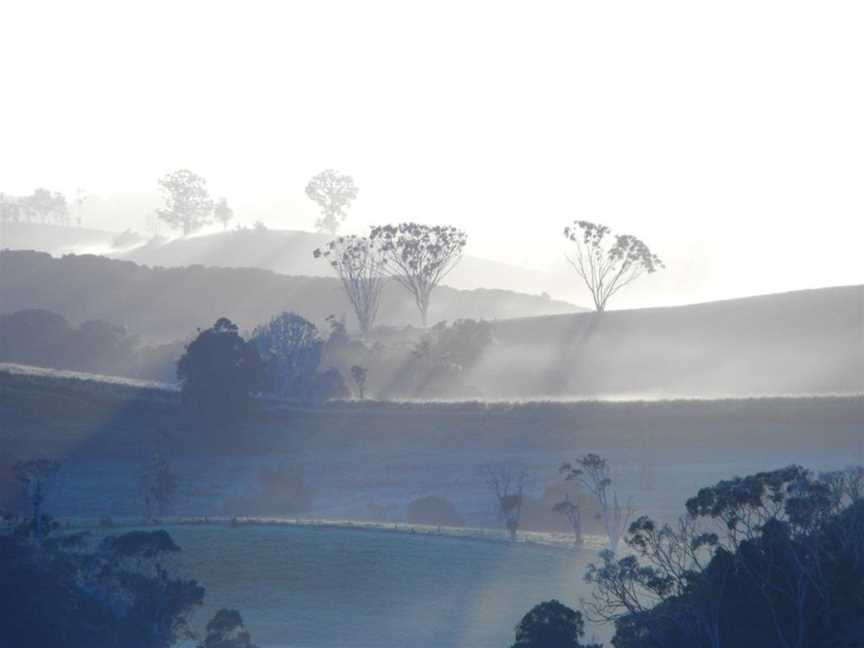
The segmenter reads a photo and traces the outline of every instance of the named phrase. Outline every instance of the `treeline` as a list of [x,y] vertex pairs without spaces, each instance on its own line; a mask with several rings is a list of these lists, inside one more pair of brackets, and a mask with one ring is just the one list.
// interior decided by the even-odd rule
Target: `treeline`
[[124,327],[100,320],[89,320],[74,326],[60,314],[40,309],[28,309],[0,316],[0,362],[167,382],[174,382],[176,361],[183,349],[183,343],[149,346],[142,345],[139,338]]
[[73,224],[68,202],[64,194],[43,188],[37,188],[29,196],[16,196],[0,193],[0,223],[46,223],[69,226]]

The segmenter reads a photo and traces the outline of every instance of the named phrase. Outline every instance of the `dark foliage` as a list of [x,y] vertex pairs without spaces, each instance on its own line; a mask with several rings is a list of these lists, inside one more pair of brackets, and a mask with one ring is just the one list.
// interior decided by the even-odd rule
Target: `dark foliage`
[[256,648],[251,639],[250,635],[243,625],[242,617],[238,611],[230,609],[220,609],[208,623],[206,629],[206,638],[199,648]]
[[539,604],[533,608],[525,615],[516,628],[516,640],[512,648],[600,648],[593,644],[584,644],[580,641],[584,635],[584,623],[581,613],[573,610],[555,600],[550,600]]
[[86,536],[80,535],[57,536],[44,543],[35,543],[25,535],[0,535],[0,579],[3,594],[0,648],[38,648],[61,645],[65,648],[158,648],[167,647],[188,636],[187,615],[203,601],[204,589],[196,581],[175,579],[163,563],[166,555],[179,550],[165,531],[131,533],[107,538],[94,549],[87,548]]
[[703,490],[687,502],[688,515],[675,527],[657,524],[644,516],[632,524],[626,541],[634,553],[617,561],[606,553],[603,565],[590,567],[587,579],[596,585],[589,611],[600,618],[615,621],[616,634],[612,644],[617,648],[689,648],[731,646],[738,648],[861,647],[861,619],[864,615],[864,501],[855,485],[861,470],[847,470],[848,478],[837,473],[818,480],[801,467],[792,467],[724,481]]
[[220,318],[211,329],[200,332],[198,336],[187,348],[177,367],[177,376],[181,386],[183,405],[190,417],[198,424],[217,427],[237,420],[249,411],[252,393],[260,390],[264,384],[264,366],[255,347],[240,336],[236,325],[226,318]]

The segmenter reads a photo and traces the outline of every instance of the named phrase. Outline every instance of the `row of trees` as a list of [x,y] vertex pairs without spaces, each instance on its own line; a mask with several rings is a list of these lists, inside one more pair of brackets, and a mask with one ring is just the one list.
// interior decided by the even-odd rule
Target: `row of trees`
[[35,223],[65,225],[72,225],[72,219],[68,202],[64,194],[43,188],[36,188],[31,195],[18,197],[0,193],[0,224],[7,223]]
[[432,292],[459,262],[467,240],[466,232],[452,226],[431,226],[414,223],[399,224],[372,227],[369,237],[353,236],[341,237],[314,251],[313,255],[329,262],[339,277],[359,323],[361,334],[365,337],[374,325],[385,279],[390,278],[402,285],[413,297],[423,326],[428,325],[428,314]]

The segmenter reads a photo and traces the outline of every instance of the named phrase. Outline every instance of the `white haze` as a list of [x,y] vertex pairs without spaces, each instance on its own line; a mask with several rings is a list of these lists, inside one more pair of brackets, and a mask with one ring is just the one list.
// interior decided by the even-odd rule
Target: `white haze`
[[[308,177],[327,166],[352,173],[361,189],[347,229],[362,232],[372,223],[408,219],[461,225],[471,234],[469,254],[564,273],[562,226],[574,218],[594,219],[641,236],[667,261],[669,269],[623,293],[616,306],[681,303],[810,287],[864,282],[859,246],[864,213],[864,87],[860,82],[864,50],[864,6],[857,2],[664,2],[434,2],[148,2],[8,2],[3,8],[0,192],[24,193],[43,185],[73,194],[78,186],[105,200],[88,205],[85,224],[110,230],[145,229],[159,175],[186,166],[205,176],[214,194],[228,196],[245,225],[260,219],[271,227],[310,229],[316,213],[302,191]],[[585,303],[585,295],[549,292]]]

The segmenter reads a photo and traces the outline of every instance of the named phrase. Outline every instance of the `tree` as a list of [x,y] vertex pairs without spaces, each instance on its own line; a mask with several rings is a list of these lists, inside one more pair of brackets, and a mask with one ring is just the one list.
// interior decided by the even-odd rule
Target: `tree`
[[226,318],[220,318],[212,328],[200,332],[196,339],[187,346],[185,353],[178,362],[177,375],[181,389],[182,402],[187,411],[196,422],[206,425],[221,426],[232,422],[247,412],[251,401],[251,394],[264,385],[264,366],[254,346],[243,339],[238,332],[238,327]]
[[582,644],[581,640],[585,633],[584,621],[580,612],[575,611],[555,600],[550,600],[537,605],[528,612],[516,627],[514,648],[602,648],[598,645],[592,644]]
[[580,547],[583,543],[581,528],[581,510],[578,505],[570,500],[569,495],[565,495],[565,499],[556,503],[553,507],[554,512],[562,514],[568,519],[574,534],[574,544]]
[[30,498],[32,514],[31,524],[32,533],[37,542],[42,543],[46,534],[46,521],[43,509],[48,484],[55,476],[60,468],[60,463],[55,460],[40,458],[15,463],[13,470],[15,475],[25,488]]
[[183,235],[187,236],[203,226],[209,224],[213,208],[213,204],[206,187],[206,179],[186,169],[181,169],[164,176],[158,181],[165,203],[165,208],[157,211],[158,217],[163,220],[171,227],[177,229],[182,229]]
[[257,648],[252,642],[251,637],[244,625],[240,614],[237,610],[223,608],[218,611],[206,626],[206,636],[204,641],[198,648]]
[[379,309],[385,277],[384,271],[385,261],[378,243],[365,237],[352,236],[341,237],[330,242],[322,248],[318,248],[313,251],[313,257],[326,259],[335,270],[340,279],[357,318],[362,337],[366,337],[373,326]]
[[508,465],[489,465],[485,466],[481,469],[487,485],[495,497],[497,502],[498,514],[503,520],[511,540],[515,542],[520,525],[522,507],[524,500],[524,492],[529,476],[525,470],[518,470]]
[[588,454],[578,459],[575,466],[569,463],[564,463],[560,469],[566,480],[577,480],[596,498],[601,508],[601,514],[603,522],[609,541],[608,549],[614,555],[621,539],[635,510],[630,501],[623,505],[619,500],[617,492],[611,488],[612,482],[610,470],[607,460],[595,454]]
[[226,230],[229,223],[234,217],[234,210],[229,206],[226,198],[222,196],[215,204],[213,208],[213,215],[216,221],[220,222],[223,226],[223,230]]
[[316,230],[335,235],[341,223],[347,216],[346,210],[359,193],[351,176],[342,174],[332,169],[327,169],[310,179],[305,190],[308,197],[319,205],[321,212],[321,217],[316,222]]
[[[837,476],[815,479],[810,472],[796,465],[723,481],[702,489],[685,503],[687,513],[674,524],[658,524],[643,515],[631,525],[625,540],[631,553],[617,561],[610,552],[604,552],[602,565],[590,565],[585,578],[596,586],[586,609],[592,618],[616,623],[615,646],[619,648],[665,647],[803,648],[809,646],[861,646],[864,598],[864,501],[847,492],[837,498]],[[855,471],[849,471],[849,481],[856,481]]]
[[365,400],[365,392],[368,374],[368,369],[358,365],[353,365],[350,369],[352,380],[357,389],[360,400]]
[[266,363],[268,380],[271,390],[276,394],[284,398],[303,400],[320,364],[323,342],[315,325],[299,315],[289,312],[285,312],[256,328],[250,340]]
[[587,221],[577,220],[563,230],[565,237],[574,244],[576,251],[573,256],[567,255],[567,259],[582,279],[591,294],[597,312],[605,311],[608,302],[615,294],[645,273],[652,273],[665,267],[659,257],[652,253],[646,244],[636,237],[628,234],[613,234],[609,227]]
[[161,448],[155,448],[142,468],[140,479],[146,510],[146,518],[152,521],[154,508],[159,516],[163,516],[165,508],[176,498],[178,483],[178,478],[171,465]]
[[372,228],[370,239],[379,245],[385,259],[384,270],[411,293],[418,309],[423,327],[427,325],[430,297],[435,288],[457,264],[461,257],[463,249],[467,242],[466,232],[451,226],[430,226],[413,223],[402,223],[397,225],[376,226]]

